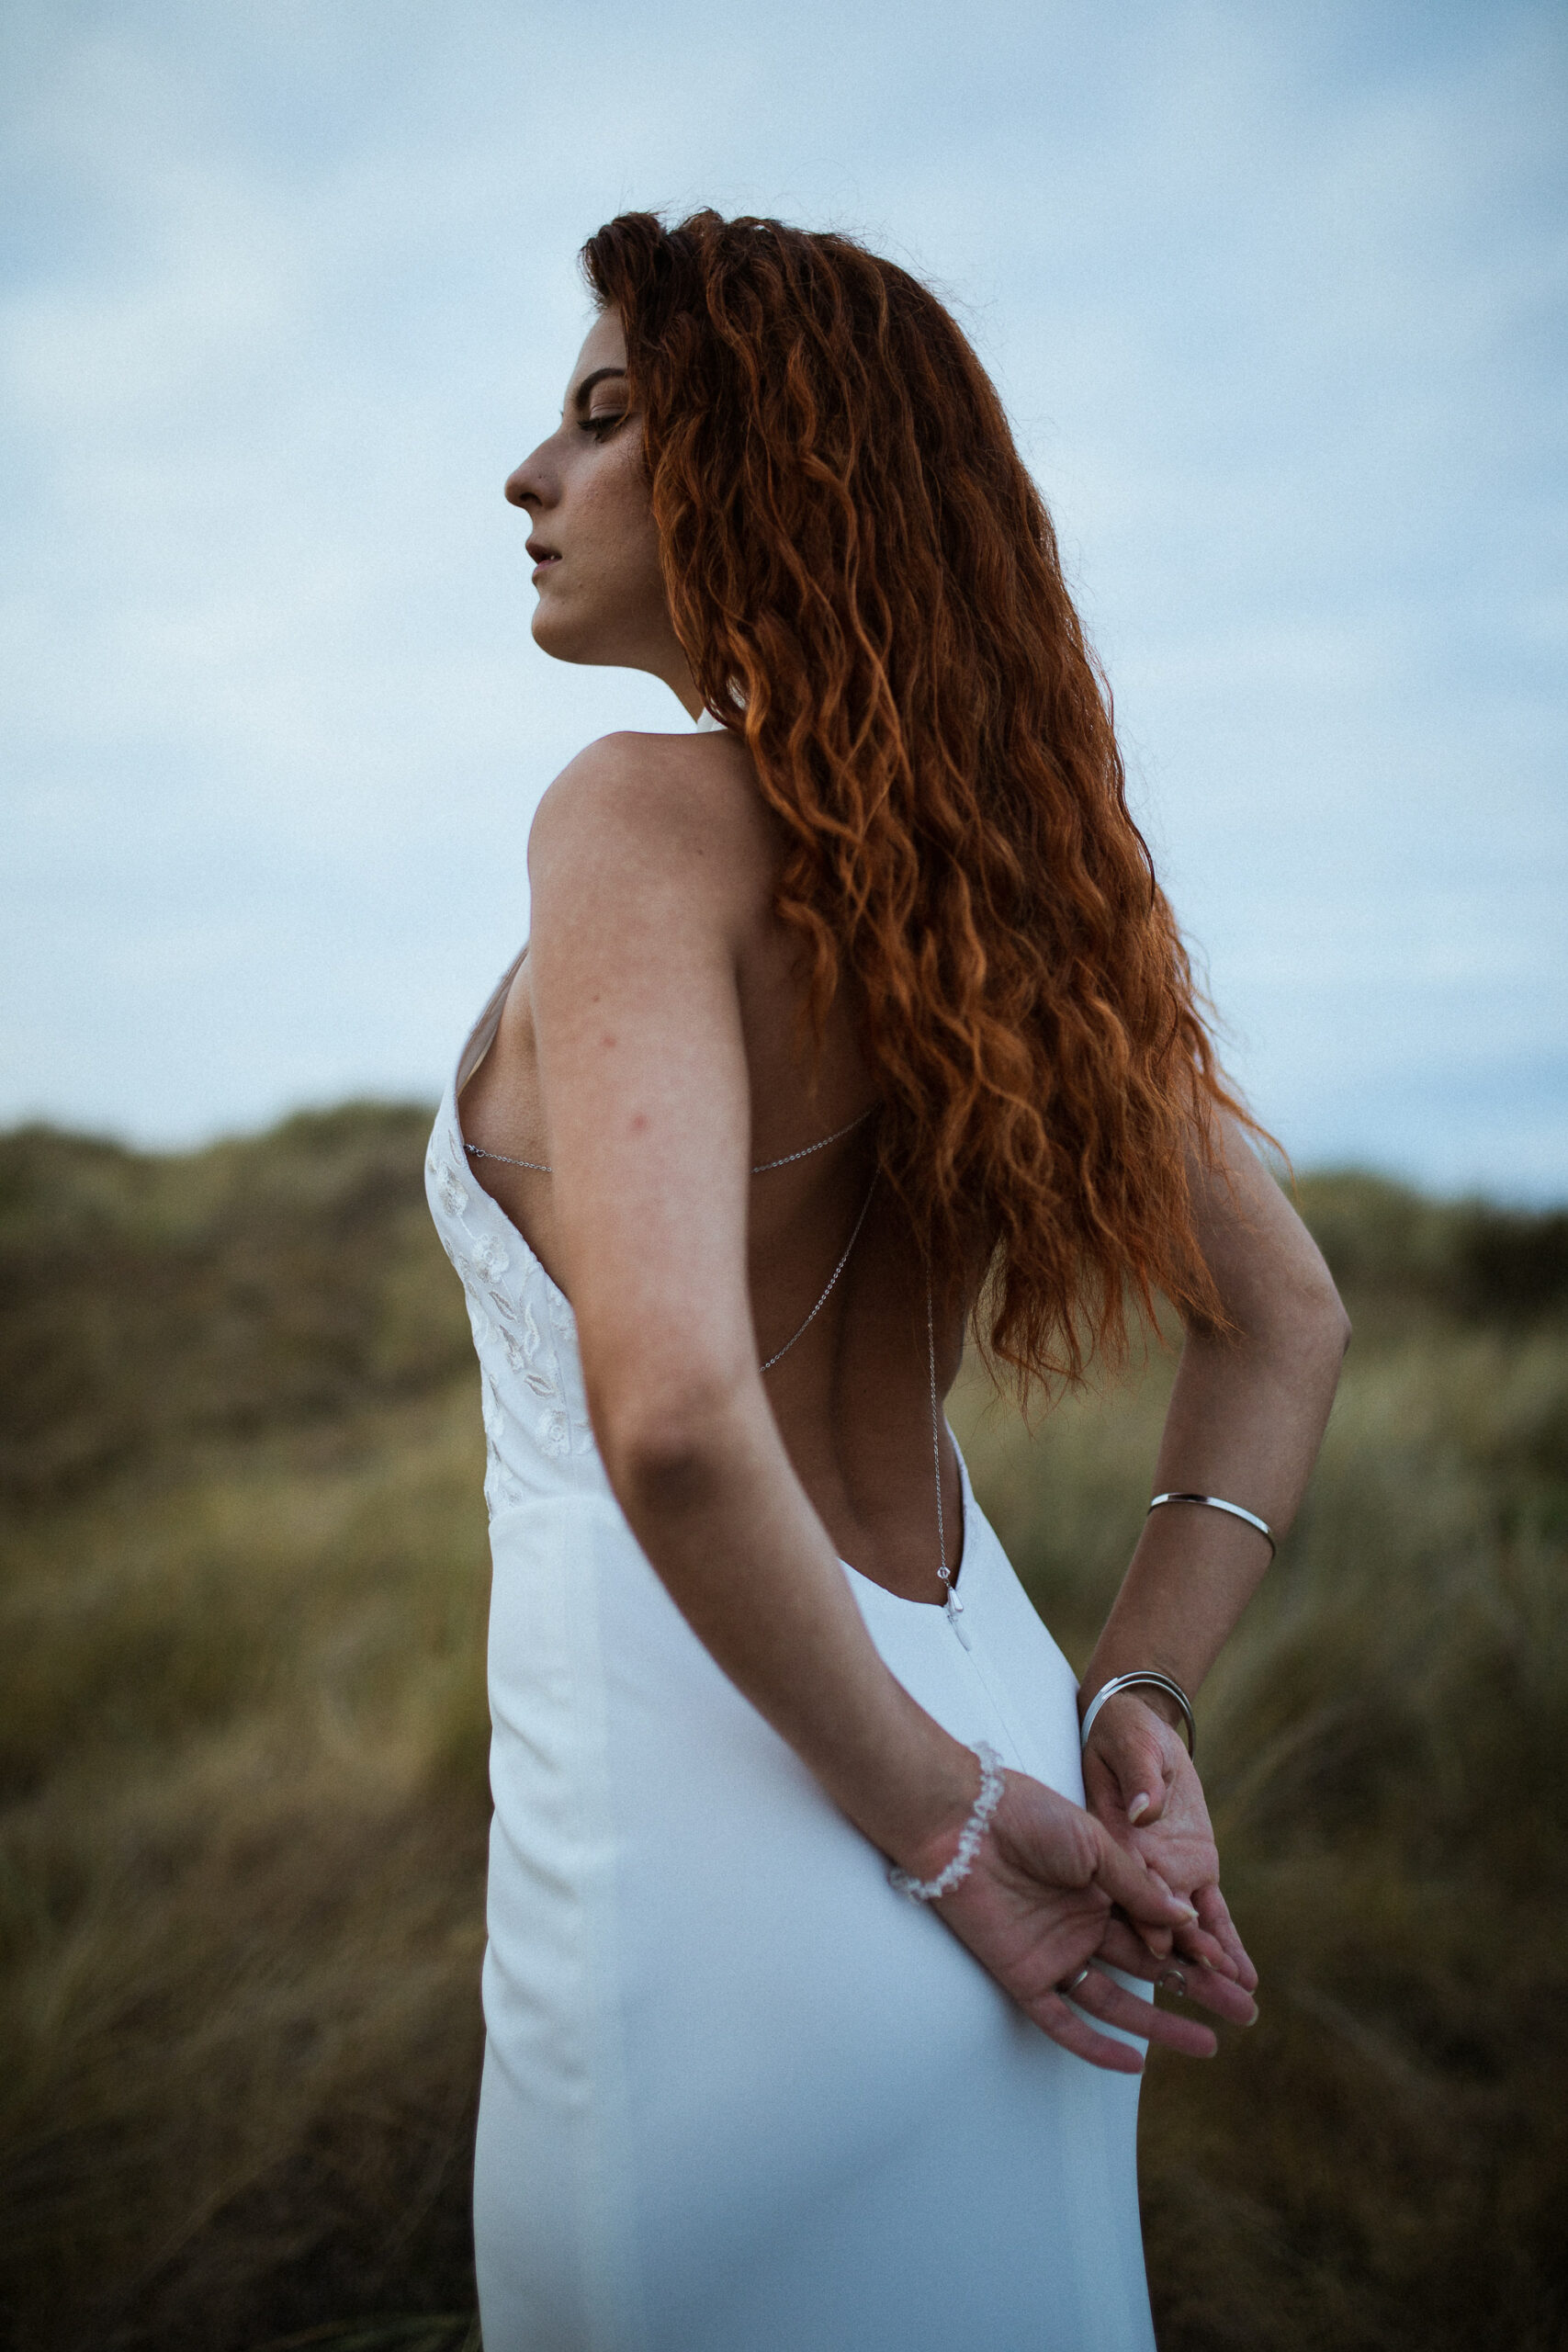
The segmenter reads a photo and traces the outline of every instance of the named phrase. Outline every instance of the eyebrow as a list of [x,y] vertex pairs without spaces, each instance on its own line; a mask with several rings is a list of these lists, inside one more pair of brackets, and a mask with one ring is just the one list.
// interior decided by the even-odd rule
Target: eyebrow
[[580,414],[583,413],[589,395],[601,381],[614,378],[625,378],[627,371],[624,367],[607,366],[591,372],[575,389],[570,399],[570,404]]

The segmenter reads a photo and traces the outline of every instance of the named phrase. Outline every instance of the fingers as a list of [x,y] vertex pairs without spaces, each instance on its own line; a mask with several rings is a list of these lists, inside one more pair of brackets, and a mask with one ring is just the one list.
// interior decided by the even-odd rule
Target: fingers
[[[1258,2011],[1250,1995],[1227,1974],[1219,1973],[1197,1962],[1185,1960],[1167,1966],[1155,1980],[1157,1987],[1190,2004],[1201,2007],[1227,2023],[1245,2028],[1256,2023]],[[1179,1985],[1170,1980],[1179,1977]]]
[[[1163,1962],[1173,1953],[1175,1943],[1175,1930],[1168,1927],[1158,1927],[1129,1920],[1128,1924],[1146,1951],[1157,1961]],[[1150,1865],[1151,1875],[1163,1886],[1168,1888],[1168,1882],[1157,1869]]]
[[1134,1923],[1178,1931],[1195,1926],[1199,1916],[1193,1905],[1177,1894],[1136,1856],[1124,1849],[1100,1829],[1095,1881],[1111,1901],[1124,1910]]
[[1198,1929],[1219,1945],[1230,1963],[1237,1982],[1248,1995],[1257,1991],[1258,1973],[1236,1930],[1217,1882],[1198,1889],[1194,1896],[1199,1914]]
[[1144,1709],[1130,1711],[1132,1720],[1099,1725],[1086,1761],[1086,1778],[1092,1803],[1122,1813],[1131,1826],[1148,1827],[1160,1818],[1165,1809],[1168,1784],[1164,1759]]
[[1155,1741],[1146,1737],[1123,1741],[1117,1760],[1117,1777],[1129,1825],[1148,1828],[1157,1822],[1165,1813],[1168,1786],[1164,1760]]
[[1096,1956],[1107,1964],[1152,1983],[1168,1963],[1168,1952],[1152,1956],[1143,1937],[1125,1920],[1113,1914],[1107,1921]]
[[1180,2011],[1164,2010],[1120,1985],[1100,1969],[1091,1967],[1089,1975],[1072,1992],[1071,2000],[1105,2024],[1111,2025],[1148,2041],[1156,2041],[1177,2052],[1198,2058],[1212,2058],[1219,2047],[1213,2031]]
[[1190,1959],[1228,1979],[1238,1977],[1237,1965],[1229,1949],[1215,1937],[1204,1929],[1200,1917],[1200,1922],[1190,1924],[1179,1931],[1173,1940],[1183,1959]]
[[[1096,2031],[1085,2017],[1057,1991],[1053,1991],[1026,2005],[1029,2017],[1055,2041],[1102,2070],[1139,2075],[1143,2070],[1142,2052]],[[1072,2001],[1077,2002],[1079,1995],[1075,1992]]]
[[1249,1993],[1226,1975],[1219,1974],[1199,1964],[1183,1965],[1187,2001],[1202,2007],[1225,2022],[1244,2028],[1256,2024],[1258,2010]]
[[1153,1959],[1135,1932],[1123,1921],[1110,1919],[1096,1955],[1096,1961],[1156,1984],[1190,2006],[1201,2007],[1225,2022],[1245,2028],[1255,2022],[1258,2011],[1248,1992],[1227,1973],[1222,1973],[1186,1955],[1176,1964],[1186,1990],[1179,1996],[1175,1983],[1166,1982],[1176,1973],[1170,1962]]

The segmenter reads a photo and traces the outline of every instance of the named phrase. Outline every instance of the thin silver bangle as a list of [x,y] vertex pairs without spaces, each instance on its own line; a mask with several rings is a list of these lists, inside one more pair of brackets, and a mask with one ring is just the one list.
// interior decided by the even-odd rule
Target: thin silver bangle
[[1156,1496],[1148,1506],[1148,1512],[1168,1504],[1191,1504],[1213,1509],[1242,1520],[1261,1534],[1269,1544],[1271,1562],[1276,1555],[1277,1546],[1271,1530],[1264,1520],[1241,1506],[1219,1498],[1199,1493],[1172,1491]]
[[1156,1670],[1137,1670],[1113,1678],[1101,1687],[1085,1713],[1080,1732],[1080,1753],[1086,1752],[1092,1726],[1099,1713],[1108,1700],[1122,1691],[1137,1687],[1147,1687],[1159,1690],[1173,1699],[1181,1711],[1190,1755],[1195,1757],[1195,1722],[1191,1704],[1182,1687],[1172,1678]]

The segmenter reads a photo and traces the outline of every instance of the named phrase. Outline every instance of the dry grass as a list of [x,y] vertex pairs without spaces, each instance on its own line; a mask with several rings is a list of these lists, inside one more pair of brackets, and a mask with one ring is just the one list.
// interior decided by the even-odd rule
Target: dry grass
[[[1386,1302],[1371,1317],[1382,1334],[1354,1349],[1307,1509],[1200,1703],[1206,1779],[1219,1825],[1228,1893],[1262,1973],[1259,2024],[1205,2068],[1155,2057],[1144,2106],[1142,2171],[1151,2284],[1165,2352],[1532,2351],[1568,2343],[1568,2132],[1560,2098],[1568,2051],[1568,1823],[1556,1784],[1568,1704],[1568,1333],[1560,1322],[1469,1326],[1420,1302],[1402,1315]],[[973,1411],[977,1482],[1043,1613],[1081,1665],[1136,1529],[1168,1372],[1157,1362],[1136,1391],[1109,1404],[1068,1403],[1031,1443],[1010,1419]]]
[[106,1495],[14,1538],[5,1613],[4,1857],[0,1880],[0,2143],[5,2149],[4,2305],[17,2346],[244,2346],[354,2310],[472,2303],[464,2211],[479,2029],[476,2004],[484,1834],[483,1544],[471,1396],[459,1392],[345,1432],[315,1462],[274,1443],[143,1496]]
[[[486,1589],[478,1419],[459,1299],[421,1217],[417,1114],[359,1109],[185,1161],[151,1161],[38,1132],[0,1144],[6,1565],[0,1586],[0,2303],[14,2352],[473,2351],[467,2218],[484,1838],[482,1636]],[[1566,2340],[1563,1885],[1568,1838],[1555,1779],[1568,1691],[1562,1573],[1568,1546],[1567,1221],[1447,1210],[1351,1181],[1310,1188],[1308,1208],[1347,1281],[1359,1335],[1309,1509],[1201,1705],[1231,1894],[1263,1971],[1262,2021],[1209,2069],[1156,2063],[1145,2099],[1144,2168],[1151,2276],[1166,2352],[1541,2348]],[[982,1496],[1065,1646],[1082,1657],[1136,1527],[1169,1366],[1162,1358],[1114,1400],[1068,1403],[1032,1440],[971,1386],[959,1408]]]

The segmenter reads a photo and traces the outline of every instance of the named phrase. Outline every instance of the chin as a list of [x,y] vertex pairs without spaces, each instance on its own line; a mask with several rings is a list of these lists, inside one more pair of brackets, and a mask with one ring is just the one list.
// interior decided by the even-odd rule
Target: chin
[[531,633],[536,645],[550,657],[570,662],[581,662],[593,658],[583,641],[586,633],[581,627],[574,628],[569,616],[554,612],[541,600],[536,608],[531,623]]
[[536,645],[550,657],[570,664],[602,666],[637,666],[634,661],[628,662],[609,632],[589,620],[553,611],[542,601],[536,605],[531,623],[531,633]]

